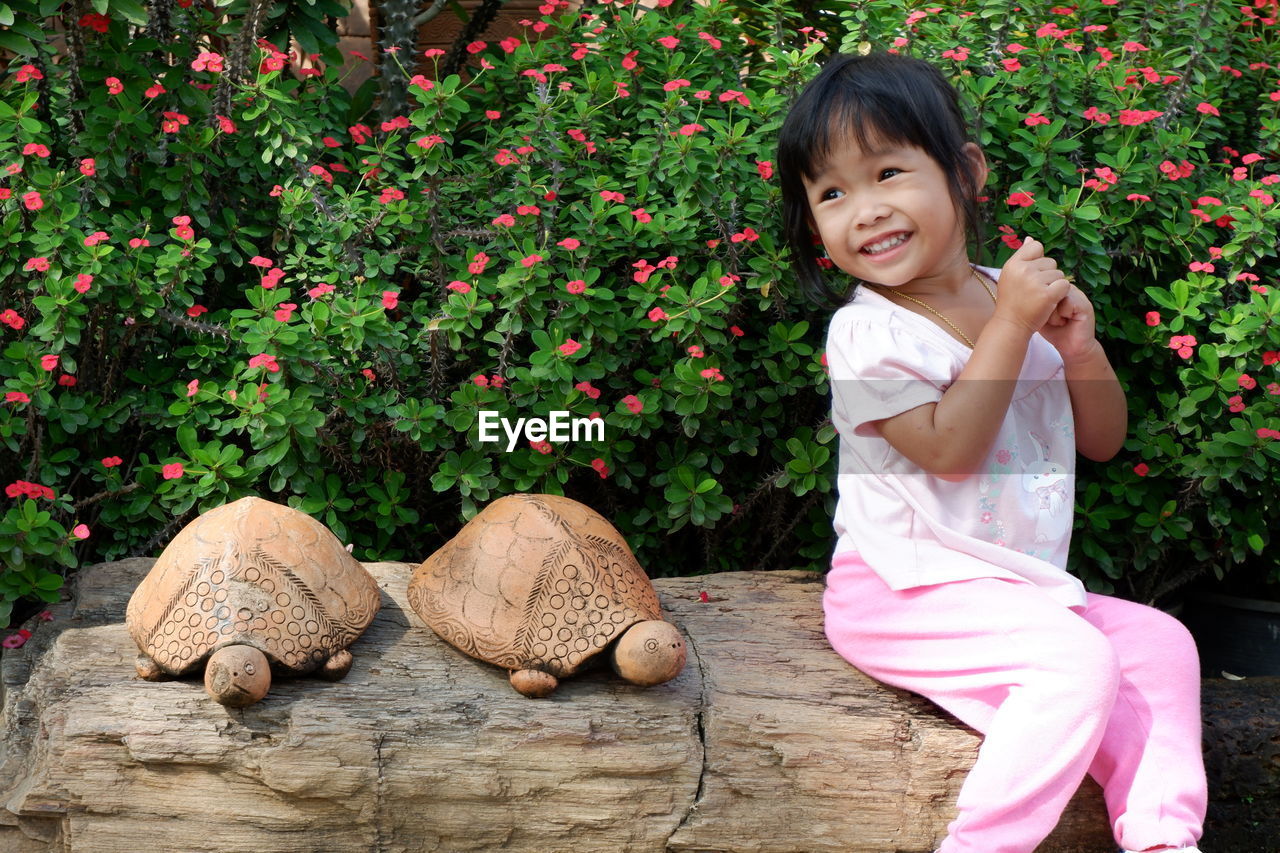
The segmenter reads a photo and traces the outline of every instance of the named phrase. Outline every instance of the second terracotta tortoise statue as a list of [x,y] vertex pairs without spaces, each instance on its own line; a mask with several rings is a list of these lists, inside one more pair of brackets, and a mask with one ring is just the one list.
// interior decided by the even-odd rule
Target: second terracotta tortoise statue
[[550,495],[513,494],[494,501],[413,572],[407,594],[413,610],[445,640],[467,654],[509,670],[512,686],[527,697],[544,697],[556,688],[559,679],[577,671],[586,661],[607,648],[614,671],[632,683],[649,686],[673,679],[684,666],[687,651],[679,630],[662,619],[657,593],[616,529],[598,513],[571,499]]

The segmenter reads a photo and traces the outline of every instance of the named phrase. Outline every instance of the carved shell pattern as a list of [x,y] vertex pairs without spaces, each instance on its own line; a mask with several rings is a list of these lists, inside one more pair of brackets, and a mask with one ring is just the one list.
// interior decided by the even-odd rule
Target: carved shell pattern
[[[517,495],[525,503],[510,521],[490,521],[479,515],[468,525],[483,524],[477,536],[464,537],[462,532],[417,570],[409,588],[409,604],[441,637],[465,653],[509,669],[540,669],[558,677],[570,675],[637,621],[661,618],[659,602],[650,581],[610,524],[592,510],[563,498],[554,498],[556,506],[543,496]],[[516,533],[529,530],[529,511],[542,520],[540,535],[533,537]],[[538,559],[537,546],[545,548],[531,581],[521,563]],[[591,526],[613,532],[615,538],[580,532],[590,517]],[[562,510],[590,514],[577,523],[569,521]],[[514,635],[509,630],[514,617]]]
[[[258,648],[272,660],[273,668],[293,673],[307,673],[358,638],[375,616],[381,599],[376,584],[326,528],[298,511],[257,500],[257,504],[237,508],[234,521],[223,517],[220,526],[200,523],[209,513],[192,523],[172,543],[187,565],[165,564],[168,548],[153,569],[154,583],[146,589],[150,576],[130,600],[127,619],[139,648],[170,674],[178,675],[194,668],[218,647],[240,642]],[[275,556],[280,550],[311,558],[310,575],[319,573],[318,565],[336,564],[334,571],[360,572],[340,586],[342,594],[326,585],[323,598],[293,569]],[[256,511],[295,513],[307,520],[298,524],[244,524],[246,513]],[[147,606],[147,593],[164,595],[166,585],[176,586],[161,609]]]

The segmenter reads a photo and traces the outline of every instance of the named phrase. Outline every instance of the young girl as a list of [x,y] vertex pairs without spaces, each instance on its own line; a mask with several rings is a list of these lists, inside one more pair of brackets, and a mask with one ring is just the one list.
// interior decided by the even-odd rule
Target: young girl
[[[817,295],[844,299],[830,323],[826,350],[833,392],[833,421],[840,437],[835,552],[824,598],[827,637],[837,652],[872,678],[926,696],[986,736],[938,853],[1030,853],[1050,833],[1086,772],[1102,785],[1117,842],[1127,851],[1195,851],[1207,803],[1200,746],[1199,671],[1194,642],[1178,621],[1150,607],[1088,592],[1065,569],[1074,505],[1074,453],[1105,462],[1121,448],[1127,425],[1126,400],[1095,332],[1092,304],[1030,237],[1000,270],[969,263],[966,232],[980,245],[976,199],[988,173],[982,151],[967,138],[957,94],[927,62],[888,54],[834,57],[799,96],[781,129],[777,155],[787,234],[801,281]],[[854,279],[849,295],[825,287],[814,245],[816,234],[830,263]]]

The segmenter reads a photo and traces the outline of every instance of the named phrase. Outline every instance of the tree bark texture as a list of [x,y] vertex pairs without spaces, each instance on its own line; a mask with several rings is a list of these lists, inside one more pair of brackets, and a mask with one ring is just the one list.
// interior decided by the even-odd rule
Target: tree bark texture
[[[512,690],[503,671],[460,654],[424,626],[405,601],[412,564],[366,563],[382,590],[382,611],[352,648],[355,663],[344,681],[277,680],[264,700],[245,709],[226,709],[206,696],[199,678],[151,684],[135,675],[136,648],[122,624],[126,601],[153,561],[136,558],[82,569],[71,600],[51,609],[55,620],[37,624],[27,645],[0,658],[0,850],[15,853],[65,851],[348,851],[493,851],[637,853],[932,851],[953,817],[957,792],[976,755],[980,737],[923,699],[873,683],[833,653],[821,632],[821,578],[801,572],[735,573],[655,581],[664,609],[688,640],[689,662],[680,677],[656,688],[632,687],[602,666],[564,681],[548,699],[528,700]],[[1207,691],[1218,709],[1208,722],[1221,762],[1244,787],[1227,792],[1242,808],[1249,797],[1275,798],[1280,787],[1275,695],[1257,703],[1241,682]],[[1114,851],[1099,789],[1087,780],[1042,853]],[[1254,851],[1244,833],[1231,851]]]

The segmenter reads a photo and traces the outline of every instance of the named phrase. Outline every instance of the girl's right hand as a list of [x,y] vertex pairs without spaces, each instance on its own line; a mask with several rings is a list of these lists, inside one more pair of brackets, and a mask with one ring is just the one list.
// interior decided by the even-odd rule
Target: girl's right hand
[[1027,236],[1020,248],[1011,256],[1002,269],[998,284],[995,316],[1025,328],[1030,335],[1043,327],[1056,307],[1069,292],[1071,286],[1052,258],[1045,256],[1043,244]]

